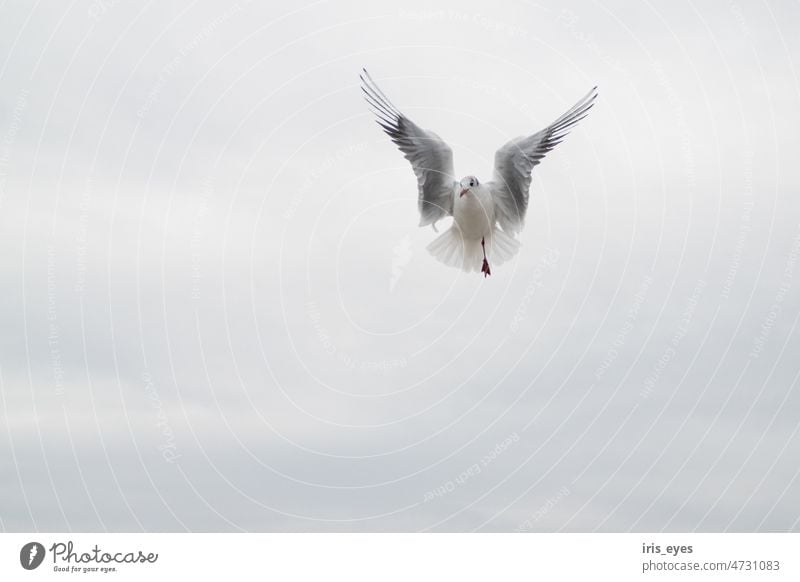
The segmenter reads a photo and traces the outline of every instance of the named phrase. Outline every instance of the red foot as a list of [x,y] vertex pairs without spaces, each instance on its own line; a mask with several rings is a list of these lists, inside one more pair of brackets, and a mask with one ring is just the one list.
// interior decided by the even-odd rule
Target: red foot
[[490,268],[487,259],[485,249],[485,238],[482,237],[481,244],[483,252],[484,257],[481,271],[484,275],[485,278],[491,274]]

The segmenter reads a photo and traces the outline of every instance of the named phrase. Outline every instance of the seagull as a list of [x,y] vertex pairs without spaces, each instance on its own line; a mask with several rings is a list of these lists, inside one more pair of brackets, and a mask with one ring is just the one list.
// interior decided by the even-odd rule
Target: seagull
[[528,203],[532,170],[591,109],[597,96],[597,86],[551,124],[537,133],[512,139],[495,153],[493,180],[482,184],[474,174],[455,180],[452,150],[436,133],[419,127],[395,107],[364,68],[360,75],[364,96],[377,122],[410,162],[418,182],[418,206],[421,217],[419,226],[431,225],[437,233],[436,222],[448,216],[453,216],[453,225],[426,247],[431,255],[443,264],[470,272],[480,271],[486,277],[491,274],[489,259],[495,264],[501,264],[514,256],[521,244],[515,236],[522,230]]

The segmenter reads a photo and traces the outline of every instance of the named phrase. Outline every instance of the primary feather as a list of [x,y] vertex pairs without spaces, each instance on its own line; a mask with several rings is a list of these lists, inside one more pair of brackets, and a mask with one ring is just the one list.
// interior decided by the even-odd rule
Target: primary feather
[[404,154],[411,164],[418,181],[418,204],[421,217],[420,226],[431,224],[444,217],[452,214],[454,189],[456,184],[453,168],[453,157],[451,148],[435,133],[422,129],[398,110],[377,86],[364,68],[361,73],[362,89],[368,102],[377,118],[377,122]]
[[546,128],[530,136],[522,136],[509,141],[496,152],[495,157],[494,179],[489,185],[495,198],[497,219],[503,229],[510,232],[517,232],[522,228],[528,204],[532,170],[567,134],[572,127],[585,117],[593,105],[597,94],[595,87],[568,111]]

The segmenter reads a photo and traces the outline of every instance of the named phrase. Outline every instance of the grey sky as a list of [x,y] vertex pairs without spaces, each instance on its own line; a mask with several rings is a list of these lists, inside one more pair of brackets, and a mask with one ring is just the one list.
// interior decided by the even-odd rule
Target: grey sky
[[[4,4],[0,23],[0,274],[5,299],[0,305],[0,527],[6,530],[509,531],[799,530],[800,526],[798,348],[800,225],[800,91],[796,4],[575,2],[319,3],[152,3],[94,0]],[[357,87],[362,65],[406,114],[453,145],[457,175],[490,176],[494,151],[508,139],[547,126],[595,84],[601,96],[588,118],[535,169],[522,251],[487,280],[441,267],[423,249],[436,233],[417,227],[415,179],[407,163],[374,123]]]

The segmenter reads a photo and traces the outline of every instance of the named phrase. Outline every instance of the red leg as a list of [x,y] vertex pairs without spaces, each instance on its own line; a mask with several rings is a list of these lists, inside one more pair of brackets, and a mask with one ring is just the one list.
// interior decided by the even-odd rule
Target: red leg
[[483,261],[481,272],[484,273],[484,277],[491,275],[489,264],[486,256],[485,245],[485,240],[486,239],[482,238],[481,245],[482,245],[483,255],[484,256]]

